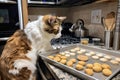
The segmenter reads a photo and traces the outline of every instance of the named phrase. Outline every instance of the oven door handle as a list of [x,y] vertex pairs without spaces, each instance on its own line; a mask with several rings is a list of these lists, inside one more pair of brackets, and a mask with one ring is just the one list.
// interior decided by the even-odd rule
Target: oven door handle
[[8,37],[2,37],[4,38],[0,38],[0,41],[6,41],[10,38]]

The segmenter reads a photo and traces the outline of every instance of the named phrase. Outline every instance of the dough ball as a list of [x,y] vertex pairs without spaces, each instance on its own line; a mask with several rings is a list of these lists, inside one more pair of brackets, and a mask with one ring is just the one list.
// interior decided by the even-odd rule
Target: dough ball
[[109,61],[113,64],[117,64],[115,65],[119,64],[119,62],[115,60],[114,60]]
[[77,63],[84,66],[86,63],[87,62],[81,61],[80,61]]
[[109,61],[105,58],[100,58],[100,61],[104,62]]
[[91,69],[85,69],[85,73],[91,76],[94,74],[93,70]]
[[93,56],[89,53],[85,53],[86,56]]
[[54,60],[58,62],[61,60],[60,57],[54,57]]
[[62,56],[59,58],[63,59],[67,59],[67,57],[66,56]]
[[93,64],[87,64],[86,67],[90,69],[94,68],[93,67]]
[[85,53],[87,51],[84,49],[79,50],[83,53]]
[[120,62],[120,58],[115,58],[116,61]]
[[81,51],[77,51],[78,54],[82,54],[82,52]]
[[77,51],[81,49],[79,47],[75,47],[77,48],[75,48],[73,49]]
[[101,72],[102,71],[102,67],[98,66],[94,66],[93,69],[95,72]]
[[70,53],[70,55],[74,56],[76,54],[74,53]]
[[113,58],[112,57],[108,55],[107,55],[105,56],[104,57],[104,58],[109,59]]
[[60,62],[60,63],[65,64],[66,64],[66,60],[64,59],[63,58]]
[[87,61],[88,59],[88,57],[84,55],[79,55],[78,54],[77,59],[83,61]]
[[110,76],[112,73],[112,71],[108,69],[103,69],[102,73],[106,76]]
[[101,64],[96,62],[92,65],[96,66],[100,66],[101,68]]
[[78,64],[76,66],[77,71],[78,70],[82,70],[83,68],[83,66]]
[[73,58],[73,59],[68,60],[71,61],[74,63],[76,62],[76,59]]
[[93,55],[96,53],[91,51],[90,54]]
[[73,62],[72,61],[68,61],[66,64],[67,66],[72,67],[73,66]]
[[69,50],[72,52],[76,52],[76,50],[74,49]]
[[47,57],[53,60],[54,58],[54,56],[49,56]]
[[96,55],[96,56],[101,57],[104,55],[99,53],[97,54]]
[[111,69],[111,67],[107,64],[103,64],[101,65],[103,69]]
[[64,53],[69,54],[70,52],[69,51],[65,51]]
[[64,56],[69,57],[70,57],[70,54],[67,54]]
[[99,59],[99,57],[97,56],[92,56],[93,59]]
[[62,52],[59,54],[64,55],[67,53]]

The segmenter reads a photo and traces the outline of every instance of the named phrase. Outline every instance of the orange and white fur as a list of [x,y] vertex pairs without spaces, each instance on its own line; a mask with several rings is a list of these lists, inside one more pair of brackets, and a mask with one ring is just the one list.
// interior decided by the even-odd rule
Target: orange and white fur
[[36,80],[36,64],[37,56],[40,54],[38,53],[43,53],[52,49],[51,45],[50,44],[51,39],[55,38],[59,38],[61,35],[61,31],[62,29],[61,24],[65,17],[58,17],[50,15],[46,15],[44,16],[40,16],[37,21],[30,22],[27,24],[24,30],[19,30],[17,31],[10,37],[5,46],[2,54],[0,58],[0,80]]

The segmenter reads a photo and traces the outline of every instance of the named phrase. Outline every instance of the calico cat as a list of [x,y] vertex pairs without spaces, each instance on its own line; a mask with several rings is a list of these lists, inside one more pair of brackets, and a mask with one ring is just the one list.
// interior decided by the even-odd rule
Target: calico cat
[[40,16],[38,20],[31,22],[29,22],[26,26],[24,30],[19,30],[17,31],[10,37],[5,46],[1,56],[0,59],[0,80],[36,80],[36,62],[38,54],[38,51],[42,53],[43,52],[51,50],[52,48],[50,44],[51,39],[55,38],[59,38],[61,36],[61,32],[62,28],[61,25],[62,21],[67,17],[58,17],[50,15],[43,15],[45,16]]

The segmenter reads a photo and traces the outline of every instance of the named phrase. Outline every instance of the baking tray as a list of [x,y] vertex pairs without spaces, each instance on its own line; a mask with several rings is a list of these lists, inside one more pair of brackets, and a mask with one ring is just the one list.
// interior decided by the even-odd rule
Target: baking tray
[[[41,57],[49,63],[58,67],[61,68],[61,69],[66,71],[70,73],[79,78],[81,78],[85,80],[109,80],[110,78],[110,77],[114,76],[115,73],[119,70],[120,70],[120,64],[118,65],[114,65],[109,62],[105,62],[111,66],[112,73],[113,71],[112,75],[111,75],[108,77],[105,76],[101,73],[97,73],[95,72],[93,76],[88,76],[90,75],[85,74],[83,70],[80,71],[75,69],[74,66],[76,65],[75,63],[72,69],[72,67],[68,67],[68,66],[55,61],[48,58],[47,56],[54,55],[58,54],[60,52],[67,51],[76,47],[81,47],[79,48],[86,49],[89,53],[89,51],[93,51],[97,53],[107,54],[112,56],[113,57],[120,57],[120,52],[117,52],[103,49],[99,48],[92,47],[84,45],[79,44],[68,46],[64,48],[62,48],[59,50],[55,50],[48,53],[40,54]],[[93,63],[95,62],[104,63],[99,60],[95,60],[90,57],[89,56],[89,60],[85,63]]]

